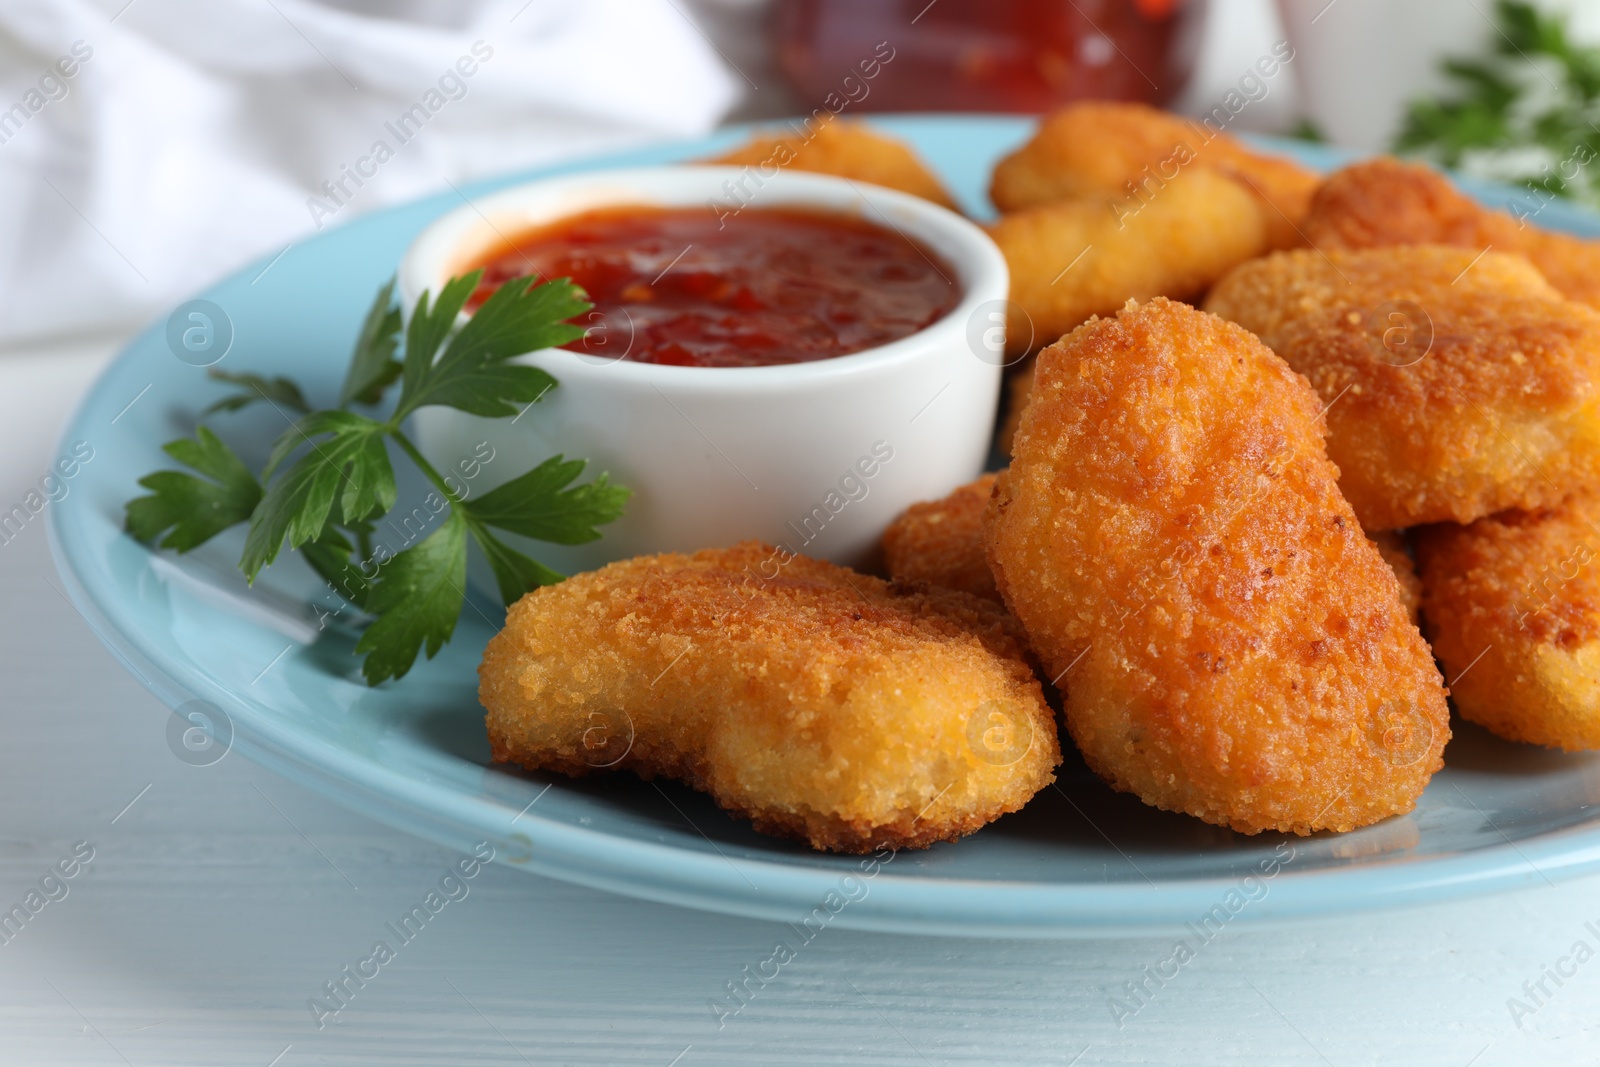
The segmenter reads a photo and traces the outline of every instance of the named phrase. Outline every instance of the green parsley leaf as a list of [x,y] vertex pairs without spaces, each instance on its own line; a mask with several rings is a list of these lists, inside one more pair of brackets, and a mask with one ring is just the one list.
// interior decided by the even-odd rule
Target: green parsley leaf
[[263,475],[269,479],[280,464],[305,441],[312,447],[284,473],[272,481],[253,514],[240,567],[252,583],[261,569],[276,558],[286,538],[291,550],[321,536],[337,503],[342,520],[363,520],[392,508],[398,493],[385,442],[387,425],[346,411],[323,411],[305,417],[278,439]]
[[492,568],[503,603],[508,606],[534,588],[557,583],[563,580],[563,575],[506,545],[480,524],[472,523],[469,528]]
[[[436,349],[482,273],[476,272],[464,279],[448,282],[437,304],[420,327],[421,305],[408,336],[404,382],[396,416],[398,420],[422,405],[443,405],[491,418],[518,414],[517,403],[533,403],[557,384],[554,378],[541,369],[508,362],[512,357],[573,341],[583,335],[583,328],[564,321],[591,308],[581,290],[566,279],[535,285],[532,278],[516,278],[500,286],[451,339],[438,359],[417,355],[431,341]],[[449,322],[440,321],[448,311]]]
[[[483,275],[448,280],[434,304],[425,293],[404,333],[406,353],[396,358],[403,328],[391,281],[381,289],[362,326],[335,410],[313,411],[294,381],[251,373],[212,371],[213,378],[242,388],[206,411],[237,411],[261,399],[302,415],[273,445],[259,480],[213,432],[201,425],[194,439],[169,443],[166,452],[210,480],[179,471],[158,471],[139,482],[153,493],[127,505],[127,529],[139,539],[185,552],[232,525],[249,522],[240,568],[252,582],[288,545],[346,601],[373,617],[357,645],[367,682],[373,685],[407,674],[421,651],[431,658],[452,636],[464,602],[469,537],[477,542],[489,560],[502,596],[508,604],[530,589],[562,580],[562,575],[504,543],[490,527],[556,543],[577,544],[600,537],[595,527],[619,516],[629,493],[601,476],[587,485],[573,485],[586,463],[558,456],[470,504],[460,499],[399,428],[407,415],[419,407],[438,404],[490,417],[514,414],[558,384],[543,370],[509,363],[514,356],[577,339],[583,330],[562,320],[590,308],[582,292],[567,279],[535,286],[525,277],[499,288],[458,331],[456,320]],[[449,503],[448,513],[434,532],[392,558],[372,548],[374,521],[394,509],[398,490],[387,447],[391,437]],[[382,422],[347,410],[353,403],[376,404],[396,379],[402,387],[394,415]]]
[[163,446],[163,450],[175,460],[209,477],[209,482],[180,471],[158,471],[143,478],[137,483],[153,493],[133,500],[126,505],[126,530],[139,541],[151,544],[166,531],[158,546],[184,552],[191,550],[227,528],[249,520],[263,494],[260,485],[238,456],[210,430],[200,425],[194,439],[177,439]]
[[366,609],[378,616],[357,642],[356,653],[366,655],[362,671],[369,685],[376,685],[390,678],[401,678],[412,666],[420,650],[431,659],[451,637],[465,601],[467,523],[461,513],[453,509],[440,527],[427,537],[384,563],[378,582],[368,595]]
[[425,289],[413,311],[406,333],[406,350],[403,363],[400,411],[407,412],[421,405],[414,401],[440,347],[453,329],[456,319],[482,278],[483,270],[478,270],[464,277],[451,278],[442,288],[437,302],[430,306],[430,294]]
[[394,356],[398,344],[402,321],[400,307],[392,305],[395,280],[391,279],[380,291],[369,311],[357,341],[340,394],[340,403],[346,405],[355,402],[371,405],[380,402],[385,389],[401,375],[404,366]]
[[527,473],[461,505],[477,521],[541,541],[567,545],[586,543],[602,536],[594,527],[608,523],[620,517],[631,492],[626,488],[612,485],[604,472],[591,483],[567,488],[587,466],[584,460],[568,460],[557,454]]
[[212,368],[207,375],[215,380],[244,387],[241,391],[230,395],[210,405],[202,411],[202,417],[218,412],[230,412],[242,409],[256,402],[264,400],[282,408],[288,408],[300,414],[310,413],[311,408],[298,387],[292,380],[280,376],[269,379],[263,376],[247,372],[233,372]]
[[365,603],[371,584],[358,566],[350,562],[353,546],[338,530],[329,526],[318,539],[304,543],[299,550],[312,569],[330,585],[336,593],[351,603],[362,607]]

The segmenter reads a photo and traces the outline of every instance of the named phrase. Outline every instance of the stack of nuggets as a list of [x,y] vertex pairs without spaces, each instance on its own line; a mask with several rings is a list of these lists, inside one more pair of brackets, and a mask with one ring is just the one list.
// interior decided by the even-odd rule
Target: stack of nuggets
[[1066,680],[1066,723],[1089,765],[1110,783],[1151,803],[1246,832],[1350,829],[1409,809],[1436,768],[1449,733],[1444,690],[1428,649],[1403,608],[1398,583],[1341,496],[1323,446],[1318,400],[1302,379],[1247,331],[1187,306],[1159,299],[1086,324],[1040,354],[1033,397],[1021,420],[1011,467],[1000,477],[988,515],[988,551],[1000,590],[1050,675]]
[[1250,329],[1310,380],[1327,406],[1330,454],[1340,468],[1340,486],[1366,528],[1395,537],[1414,527],[1422,574],[1411,573],[1407,556],[1392,543],[1386,553],[1421,614],[1462,715],[1507,738],[1571,749],[1600,749],[1600,655],[1592,651],[1600,578],[1591,564],[1600,528],[1600,317],[1600,245],[1482,207],[1427,167],[1380,158],[1334,173],[1312,196],[1301,227],[1311,248],[1244,262],[1212,288],[1205,307]]
[[990,196],[1004,215],[990,230],[1011,268],[1013,313],[1007,336],[1018,353],[1032,337],[1045,344],[1093,316],[1113,314],[1127,300],[1163,296],[1192,301],[1232,267],[1272,249],[1291,246],[1320,178],[1297,163],[1250,150],[1232,136],[1139,104],[1091,102],[1068,106],[1045,120],[1033,138],[996,166]]
[[1366,529],[1386,530],[1439,521],[1466,522],[1505,508],[1551,505],[1600,472],[1600,313],[1562,297],[1524,257],[1432,245],[1414,245],[1380,249],[1284,252],[1243,265],[1219,282],[1206,302],[1207,309],[1250,330],[1310,381],[1328,406],[1329,452],[1341,471],[1340,485]]
[[[1138,105],[1088,104],[1064,109],[996,170],[991,194],[1005,215],[990,228],[1014,272],[1013,353],[1066,332],[1013,379],[1012,467],[909,510],[883,534],[890,582],[788,555],[775,579],[753,579],[780,551],[764,544],[629,560],[528,595],[486,653],[480,683],[496,759],[576,774],[617,767],[685,780],[764,830],[843,852],[953,840],[1020,806],[1051,781],[1061,754],[1041,678],[1062,690],[1064,724],[1097,774],[1148,803],[1246,832],[1348,830],[1412,809],[1450,739],[1444,673],[1461,714],[1507,738],[1570,749],[1600,747],[1600,246],[1478,207],[1432,170],[1384,159],[1356,165],[1326,179]],[[782,153],[794,166],[885,184],[950,205],[949,194],[905,146],[858,126],[832,122],[800,141],[757,141],[725,158],[750,163]],[[1205,312],[1166,298],[1204,299]]]
[[1487,248],[1525,256],[1555,288],[1571,299],[1600,308],[1600,245],[1571,235],[1546,231],[1508,213],[1491,210],[1463,195],[1442,175],[1425,166],[1380,158],[1347,167],[1328,178],[1313,195],[1303,226],[1307,244],[1323,250],[1441,244],[1479,251]]
[[1319,389],[1329,408],[1330,452],[1343,470],[1341,484],[1365,524],[1380,528],[1413,527],[1423,590],[1421,614],[1462,716],[1510,739],[1570,749],[1600,748],[1600,657],[1590,647],[1600,633],[1593,607],[1600,595],[1591,546],[1600,543],[1594,494],[1600,489],[1600,269],[1600,247],[1579,238],[1547,232],[1472,202],[1428,167],[1376,159],[1333,174],[1316,194],[1304,228],[1316,248],[1246,264],[1216,286],[1206,306],[1255,330]]

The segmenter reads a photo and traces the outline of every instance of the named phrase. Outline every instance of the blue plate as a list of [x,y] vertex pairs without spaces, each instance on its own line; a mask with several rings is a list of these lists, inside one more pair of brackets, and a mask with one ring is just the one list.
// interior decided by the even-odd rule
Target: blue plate
[[[169,465],[159,444],[183,434],[220,389],[170,349],[163,320],[131,343],[89,393],[64,436],[63,455],[79,441],[94,450],[65,499],[49,507],[54,550],[74,599],[121,661],[168,705],[203,711],[219,742],[191,733],[200,761],[228,740],[240,753],[375,818],[460,850],[489,840],[503,861],[540,874],[659,901],[782,921],[921,933],[1037,937],[1194,930],[1433,901],[1600,869],[1600,760],[1500,742],[1473,726],[1458,723],[1446,761],[1412,814],[1343,836],[1247,838],[1109,791],[1071,755],[1056,787],[969,839],[876,862],[819,854],[758,835],[695,792],[623,776],[579,782],[517,773],[491,765],[475,688],[476,662],[502,616],[497,606],[474,600],[449,647],[397,684],[368,690],[357,674],[353,629],[331,612],[334,601],[298,559],[278,564],[249,590],[235,568],[242,540],[236,531],[185,557],[151,552],[122,533],[123,508],[143,474]],[[333,398],[364,310],[416,233],[461,200],[453,193],[353,220],[225,280],[200,296],[223,309],[233,328],[223,367],[286,374],[309,386],[314,402]],[[1030,122],[984,117],[875,118],[915,144],[976,214],[986,213],[984,190],[993,161],[1027,136]],[[743,137],[742,130],[539,174],[697,158]],[[284,425],[283,417],[261,406],[214,422],[255,461]],[[1584,233],[1600,232],[1596,219],[1564,205],[1545,207],[1539,222]],[[1287,142],[1271,145],[1321,166],[1336,161],[1327,151]],[[519,175],[466,188],[469,198],[536,175]],[[1478,186],[1475,191],[1499,207],[1514,193]]]

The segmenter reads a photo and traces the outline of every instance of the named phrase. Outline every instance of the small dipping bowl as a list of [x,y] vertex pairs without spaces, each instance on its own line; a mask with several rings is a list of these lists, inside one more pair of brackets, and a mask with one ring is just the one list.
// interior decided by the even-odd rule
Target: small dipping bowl
[[[755,185],[746,168],[681,165],[580,174],[513,187],[450,212],[430,225],[411,246],[399,266],[398,287],[407,318],[425,290],[436,295],[449,276],[467,273],[510,239],[576,214],[614,206],[736,208],[725,184],[743,179],[750,196],[743,210],[795,208],[853,216],[908,237],[936,256],[961,295],[953,308],[933,325],[896,341],[843,356],[790,364],[734,368],[661,365],[550,348],[516,358],[553,374],[559,386],[516,418],[488,419],[441,407],[424,408],[412,417],[417,447],[442,472],[474,471],[468,493],[480,495],[558,453],[590,461],[580,482],[604,472],[634,492],[621,519],[601,528],[602,539],[571,547],[506,536],[507,542],[567,575],[640,554],[724,546],[756,538],[798,553],[856,566],[869,559],[884,528],[909,505],[942,496],[981,473],[990,448],[1004,360],[1003,320],[1009,273],[1000,251],[982,230],[953,212],[908,194],[828,176],[783,170]],[[473,584],[493,590],[487,567],[474,564]]]

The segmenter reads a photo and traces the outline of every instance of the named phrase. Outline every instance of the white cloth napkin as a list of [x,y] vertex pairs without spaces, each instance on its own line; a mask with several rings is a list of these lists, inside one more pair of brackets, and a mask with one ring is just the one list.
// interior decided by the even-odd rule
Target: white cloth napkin
[[675,0],[8,0],[0,6],[0,345],[47,335],[124,326],[154,317],[226,271],[370,209],[444,189],[465,180],[638,141],[695,135],[710,129],[737,99],[742,85]]

